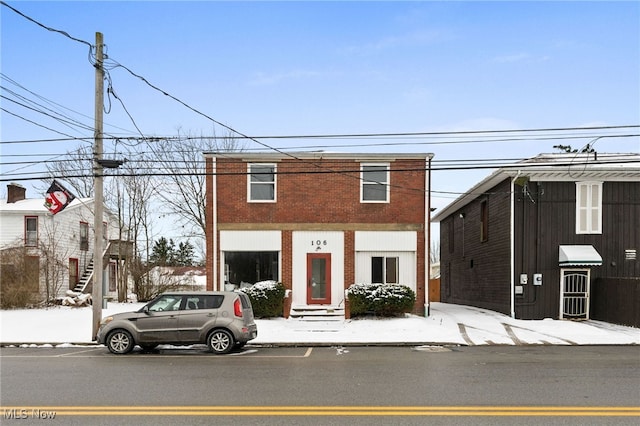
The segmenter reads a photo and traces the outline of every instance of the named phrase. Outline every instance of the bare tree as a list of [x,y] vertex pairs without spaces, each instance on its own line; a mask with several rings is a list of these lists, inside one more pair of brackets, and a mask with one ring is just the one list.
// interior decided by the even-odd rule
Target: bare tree
[[432,240],[430,246],[430,263],[433,264],[440,262],[440,241],[438,240]]
[[63,287],[66,275],[68,278],[68,264],[69,250],[60,243],[60,237],[57,224],[55,222],[55,216],[52,216],[44,221],[43,230],[43,238],[40,239],[39,246],[41,261],[41,270],[43,273],[45,284],[45,299],[46,303],[51,303],[59,294]]
[[154,192],[157,184],[153,178],[136,172],[147,167],[151,167],[151,163],[143,157],[134,163],[126,163],[123,168],[123,175],[114,180],[111,192],[115,198],[116,210],[120,224],[119,233],[119,240],[133,241],[133,252],[125,269],[126,274],[121,274],[122,278],[118,284],[118,301],[125,301],[127,297],[127,283],[124,278],[130,273],[134,282],[134,291],[143,301],[146,290],[146,277],[148,258],[153,238],[152,226],[153,220],[151,212]]
[[159,168],[167,175],[163,177],[163,185],[158,187],[157,195],[163,200],[172,212],[176,214],[195,236],[204,238],[205,232],[206,200],[204,152],[224,152],[241,151],[243,147],[241,140],[230,134],[223,137],[216,137],[214,132],[214,137],[184,135],[177,139],[163,139],[156,142],[150,142],[149,146],[154,155],[154,160]]
[[41,299],[39,288],[39,258],[34,256],[25,245],[17,244],[16,245],[0,250],[0,308],[4,309],[26,307],[36,303]]
[[[93,197],[94,185],[93,172],[93,154],[91,146],[82,145],[72,151],[67,152],[61,160],[53,162],[48,162],[45,164],[50,177],[63,179],[68,186],[68,189],[77,197],[83,197],[88,198]],[[49,179],[43,182],[46,187],[39,188],[44,192],[48,187],[50,183]]]

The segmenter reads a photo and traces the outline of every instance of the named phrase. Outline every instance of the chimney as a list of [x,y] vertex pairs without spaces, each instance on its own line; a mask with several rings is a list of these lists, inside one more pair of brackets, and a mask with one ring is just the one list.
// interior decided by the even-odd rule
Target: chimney
[[18,201],[25,200],[26,196],[26,188],[18,184],[14,183],[7,184],[8,193],[7,198],[7,203],[14,203]]

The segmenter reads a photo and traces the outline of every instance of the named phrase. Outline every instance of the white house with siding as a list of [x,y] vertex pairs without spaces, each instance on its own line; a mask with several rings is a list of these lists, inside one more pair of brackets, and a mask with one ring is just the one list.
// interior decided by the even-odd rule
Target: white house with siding
[[[38,269],[36,274],[30,269],[31,276],[37,276],[29,290],[39,292],[42,300],[47,299],[52,300],[62,297],[68,289],[90,293],[93,273],[92,268],[95,250],[94,243],[94,218],[93,214],[94,200],[90,198],[75,199],[62,211],[53,216],[44,205],[44,198],[26,199],[26,188],[13,183],[8,185],[8,197],[0,201],[0,250],[2,254],[2,269],[13,267],[7,254],[13,249],[24,249],[28,260],[23,267]],[[118,224],[116,218],[105,209],[103,220],[104,244],[97,251],[103,254],[109,245],[109,240],[118,238]],[[117,262],[106,258],[104,274],[105,296],[112,296],[116,294],[116,286]]]

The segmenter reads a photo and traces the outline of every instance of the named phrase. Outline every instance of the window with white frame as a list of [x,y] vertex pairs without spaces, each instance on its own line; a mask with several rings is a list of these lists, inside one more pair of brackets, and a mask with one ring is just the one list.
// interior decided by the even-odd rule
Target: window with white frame
[[389,164],[383,163],[373,163],[369,164],[361,164],[361,202],[366,203],[382,203],[389,202],[389,186],[390,182],[389,175]]
[[82,251],[88,251],[89,249],[89,224],[86,222],[80,222],[79,237],[80,235],[80,245],[79,249]]
[[38,216],[25,216],[25,246],[33,247],[37,246],[38,240]]
[[248,164],[248,200],[251,202],[272,202],[276,201],[276,164]]
[[399,280],[399,257],[371,257],[371,277],[372,283],[393,284],[397,284]]
[[602,182],[576,182],[576,234],[600,234],[602,231]]

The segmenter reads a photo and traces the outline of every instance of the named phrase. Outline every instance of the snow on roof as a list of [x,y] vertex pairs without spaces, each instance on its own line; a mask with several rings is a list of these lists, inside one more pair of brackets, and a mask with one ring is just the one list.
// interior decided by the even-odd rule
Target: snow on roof
[[439,222],[507,178],[514,178],[518,176],[526,177],[532,181],[583,181],[593,179],[612,181],[635,181],[640,180],[640,154],[634,153],[546,153],[515,163],[504,165],[482,180],[432,217],[432,222]]
[[[36,198],[34,199],[26,199],[14,202],[15,203],[7,203],[7,199],[0,199],[0,211],[7,212],[41,214],[48,213],[48,209],[44,206],[45,198]],[[84,205],[93,204],[93,198],[75,198],[63,212],[68,210],[77,208]]]

